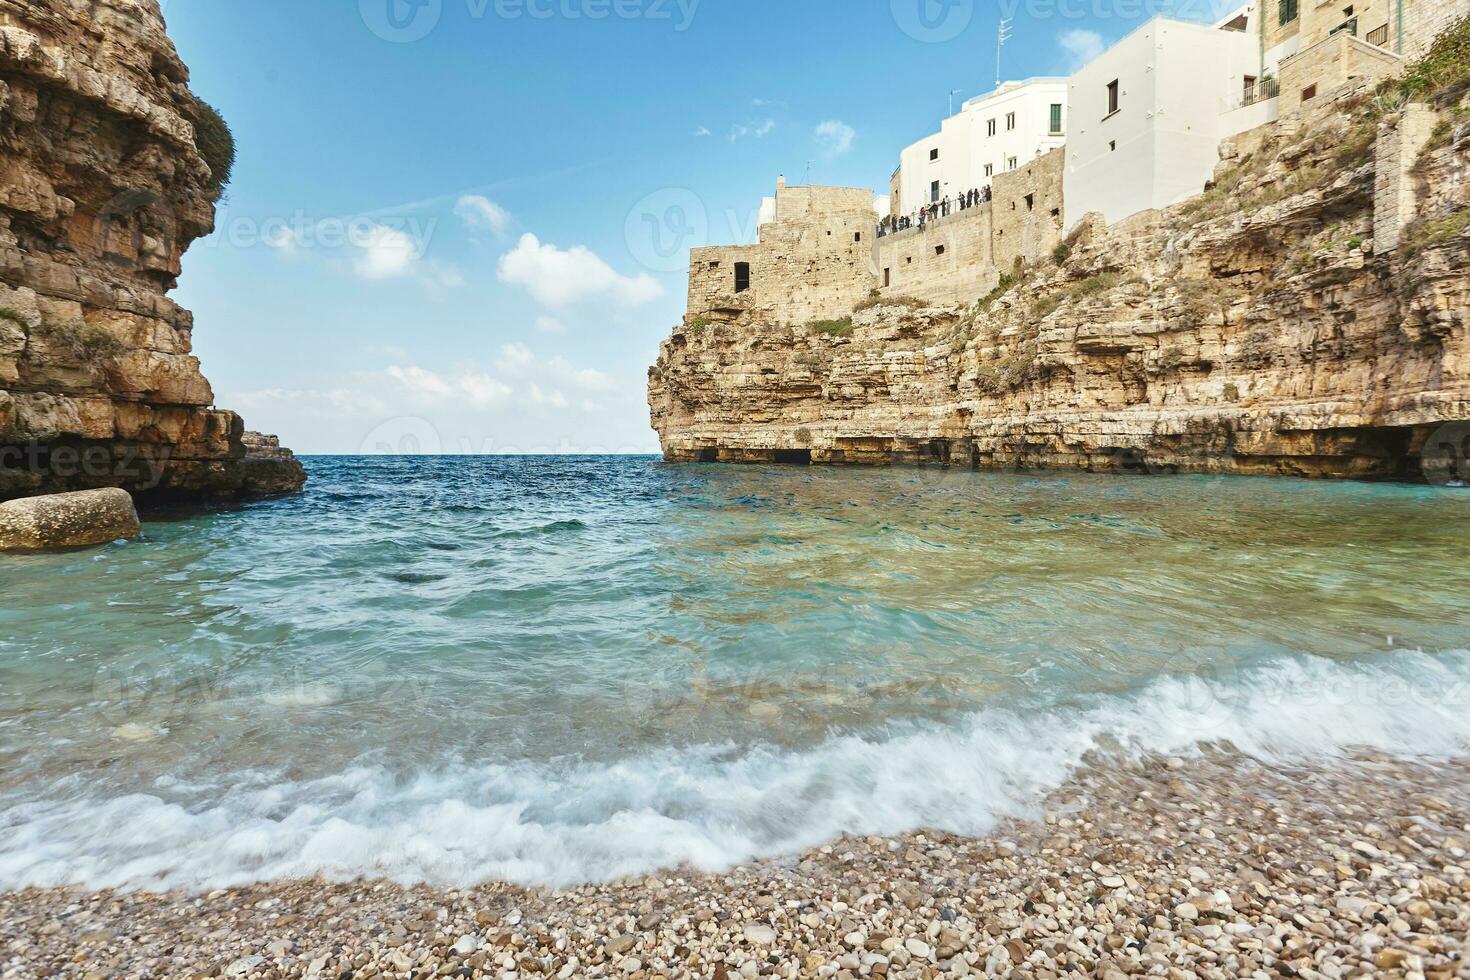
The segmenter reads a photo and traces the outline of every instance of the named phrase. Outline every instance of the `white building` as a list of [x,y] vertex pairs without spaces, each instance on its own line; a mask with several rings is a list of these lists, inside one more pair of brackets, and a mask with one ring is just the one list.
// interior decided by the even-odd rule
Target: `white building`
[[1169,206],[1202,192],[1219,162],[1220,142],[1266,121],[1269,107],[1233,112],[1257,83],[1262,57],[1254,7],[1244,7],[1213,27],[1159,18],[1146,23],[1073,76],[1068,89],[1067,159],[1064,186],[1066,221],[1070,227],[1090,212],[1101,212],[1110,224],[1142,211]]
[[910,213],[921,206],[988,186],[995,174],[1013,170],[1065,143],[1067,83],[1065,79],[1038,78],[1020,82],[1009,82],[994,91],[966,102],[962,111],[944,121],[940,132],[915,143],[902,152],[900,169],[895,181],[894,213]]

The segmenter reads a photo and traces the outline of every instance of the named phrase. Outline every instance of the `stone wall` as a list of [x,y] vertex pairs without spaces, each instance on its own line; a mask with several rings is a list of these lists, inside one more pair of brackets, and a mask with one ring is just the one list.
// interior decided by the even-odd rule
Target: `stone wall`
[[877,244],[877,260],[882,294],[889,296],[909,296],[933,302],[959,302],[966,298],[982,295],[995,286],[998,274],[992,251],[992,208],[987,204],[929,222],[923,228],[915,228],[882,237]]
[[1427,105],[1409,105],[1396,117],[1380,124],[1374,152],[1375,172],[1373,243],[1376,254],[1386,254],[1398,246],[1402,232],[1417,215],[1417,186],[1412,171],[1424,147],[1428,142],[1438,121],[1437,114]]
[[1344,89],[1371,86],[1381,79],[1395,75],[1402,70],[1403,60],[1386,50],[1378,48],[1346,33],[1338,33],[1284,60],[1280,67],[1281,94],[1279,102],[1281,118],[1286,119],[1299,112],[1314,110],[1321,100]]
[[[872,192],[863,189],[780,186],[777,193],[776,220],[760,227],[758,244],[699,248],[691,250],[688,317],[720,320],[742,315],[757,315],[775,322],[797,324],[845,316],[878,285],[873,259],[876,224]],[[740,266],[748,267],[748,288],[739,289]]]
[[1405,0],[1404,17],[1404,58],[1411,63],[1420,59],[1428,52],[1435,38],[1445,30],[1470,15],[1470,0]]
[[1021,168],[994,177],[992,202],[931,221],[924,226],[886,236],[877,242],[876,261],[883,296],[908,296],[935,302],[960,302],[981,296],[995,287],[1002,272],[1012,271],[1017,263],[1034,264],[1048,257],[1062,237],[1064,150],[1055,150]]
[[1039,263],[1049,255],[1061,239],[1064,220],[1063,188],[1065,173],[1065,149],[1058,149],[1017,170],[999,175],[994,180],[992,200],[994,237],[992,252],[996,266],[1002,270],[1009,270],[1018,262],[1029,265]]
[[305,476],[295,460],[250,458],[239,416],[213,407],[213,393],[192,350],[193,317],[168,298],[188,245],[212,230],[219,188],[195,144],[193,119],[199,111],[155,0],[0,0],[0,498],[118,485],[136,493],[184,496],[229,496],[299,489]]

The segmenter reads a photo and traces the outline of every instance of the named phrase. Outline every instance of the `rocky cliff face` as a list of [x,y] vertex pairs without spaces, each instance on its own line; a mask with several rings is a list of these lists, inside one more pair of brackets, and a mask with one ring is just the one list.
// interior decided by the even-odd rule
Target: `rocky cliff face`
[[168,299],[188,245],[212,230],[219,183],[197,147],[194,122],[201,110],[187,87],[187,73],[166,33],[157,0],[0,0],[0,498],[115,485],[143,495],[227,497],[297,491],[306,477],[290,454],[250,455],[240,417],[212,407],[213,393],[191,351],[192,316]]
[[821,333],[754,320],[681,326],[664,344],[649,377],[652,418],[669,459],[689,460],[888,463],[932,461],[967,465],[1355,476],[1417,475],[1421,454],[1470,437],[1470,387],[1470,128],[1464,103],[1441,99],[1412,162],[1414,217],[1393,252],[1374,252],[1375,172],[1380,141],[1397,137],[1405,110],[1390,99],[1360,95],[1341,100],[1310,120],[1258,130],[1227,149],[1214,189],[1185,205],[1106,228],[1085,222],[1049,263],[1017,270],[992,294],[966,306],[874,305],[855,314],[851,330]]

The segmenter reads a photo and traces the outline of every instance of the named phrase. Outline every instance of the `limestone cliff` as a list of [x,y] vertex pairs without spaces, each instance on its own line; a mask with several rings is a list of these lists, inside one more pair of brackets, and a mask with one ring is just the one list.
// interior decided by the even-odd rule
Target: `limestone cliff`
[[167,35],[157,0],[0,0],[0,498],[114,485],[145,495],[229,497],[299,490],[306,476],[290,454],[251,454],[239,416],[212,407],[213,393],[191,351],[192,316],[168,299],[188,245],[212,230],[222,175],[213,174],[196,142],[195,121],[206,111],[187,88],[187,72]]
[[1436,89],[1432,106],[1403,105],[1403,92],[1345,94],[1311,117],[1258,129],[1225,148],[1213,190],[1178,207],[1105,227],[1087,220],[1045,260],[1013,270],[994,291],[967,304],[938,306],[877,295],[845,322],[796,327],[745,315],[726,322],[691,317],[664,343],[649,378],[652,415],[667,457],[678,460],[950,463],[967,465],[1295,474],[1317,476],[1403,476],[1416,471],[1427,440],[1470,415],[1470,127],[1462,80]]

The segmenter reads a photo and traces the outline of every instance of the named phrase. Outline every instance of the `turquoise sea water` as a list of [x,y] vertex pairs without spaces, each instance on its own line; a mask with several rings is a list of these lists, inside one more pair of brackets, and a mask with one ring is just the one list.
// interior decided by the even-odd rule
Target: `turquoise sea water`
[[1254,755],[1323,761],[1361,745],[1421,756],[1462,755],[1470,744],[1470,493],[1424,487],[1191,477],[1160,478],[665,465],[653,459],[331,459],[307,460],[313,479],[305,495],[236,510],[151,519],[144,540],[84,553],[0,558],[0,887],[42,884],[202,887],[315,873],[463,883],[493,878],[561,884],[688,864],[710,868],[818,843],[842,832],[888,833],[926,826],[976,833],[1027,809],[1089,754],[1187,750],[1222,740]]

